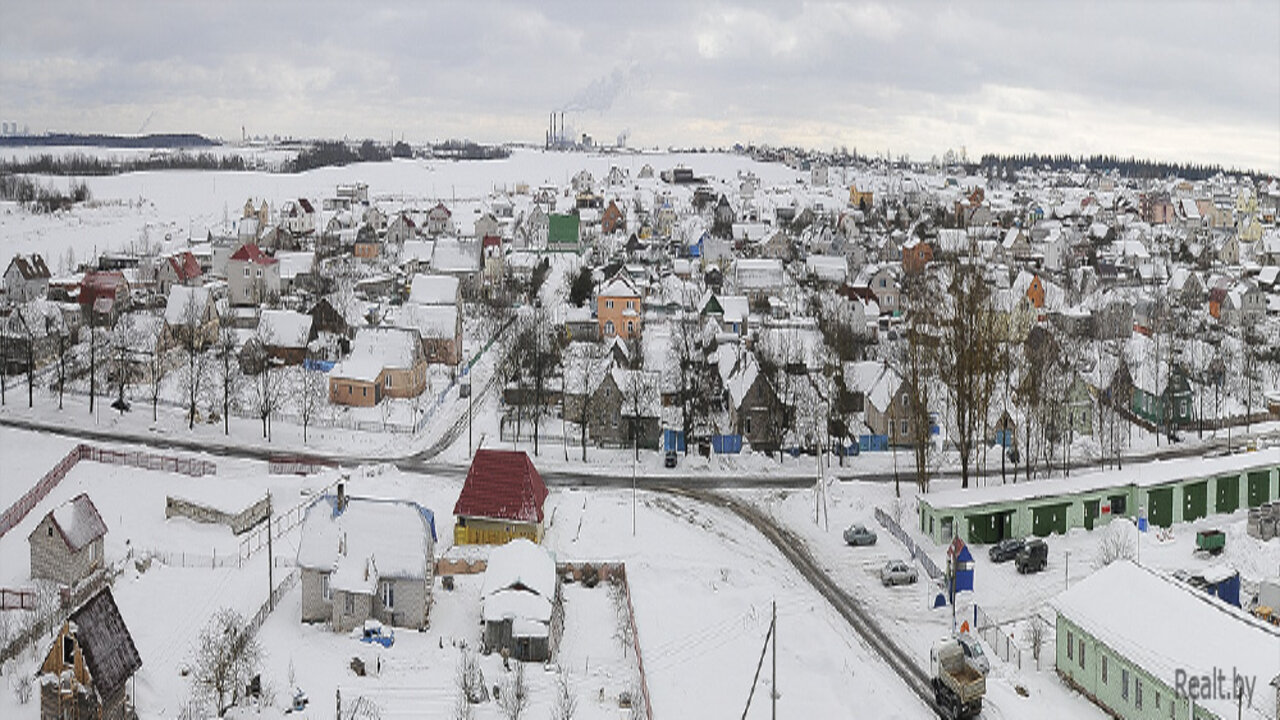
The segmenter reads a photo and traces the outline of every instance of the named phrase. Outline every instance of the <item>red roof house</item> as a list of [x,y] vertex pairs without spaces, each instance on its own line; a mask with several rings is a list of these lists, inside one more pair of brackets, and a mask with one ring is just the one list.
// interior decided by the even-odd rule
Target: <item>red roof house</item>
[[454,510],[457,521],[455,528],[455,544],[503,544],[514,538],[523,537],[539,543],[543,537],[544,503],[548,493],[540,475],[524,451],[480,450],[475,455]]

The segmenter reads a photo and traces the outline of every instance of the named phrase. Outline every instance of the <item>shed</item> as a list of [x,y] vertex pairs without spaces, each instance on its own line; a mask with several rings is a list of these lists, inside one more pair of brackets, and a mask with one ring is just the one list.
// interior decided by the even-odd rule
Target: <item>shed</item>
[[82,493],[47,513],[28,536],[31,577],[49,579],[64,585],[73,585],[103,566],[103,545],[107,528],[96,507],[87,494]]
[[127,682],[142,665],[141,658],[109,588],[103,588],[73,613],[63,625],[40,668],[41,675],[49,680],[41,683],[41,718],[123,718],[135,716],[132,700],[128,696]]
[[517,538],[491,551],[484,575],[481,592],[484,629],[484,645],[487,651],[507,650],[516,660],[535,662],[545,661],[549,656],[550,627],[559,589],[554,558],[551,553],[525,538]]

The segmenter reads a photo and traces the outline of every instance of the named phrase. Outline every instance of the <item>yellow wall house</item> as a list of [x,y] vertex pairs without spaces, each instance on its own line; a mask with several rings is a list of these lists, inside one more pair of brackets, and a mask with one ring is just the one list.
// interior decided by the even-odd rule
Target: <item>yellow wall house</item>
[[136,717],[129,693],[129,680],[143,663],[109,588],[103,588],[73,613],[58,633],[40,668],[41,717],[92,720]]
[[476,452],[454,511],[456,518],[454,544],[504,544],[514,538],[523,537],[539,544],[543,536],[543,506],[548,493],[542,478],[524,451],[480,450]]

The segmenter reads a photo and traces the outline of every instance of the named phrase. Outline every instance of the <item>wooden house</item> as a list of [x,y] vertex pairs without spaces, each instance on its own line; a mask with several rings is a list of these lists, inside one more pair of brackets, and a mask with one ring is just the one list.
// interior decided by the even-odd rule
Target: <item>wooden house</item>
[[521,451],[478,449],[475,454],[453,512],[457,519],[454,534],[454,544],[487,544],[502,545],[515,538],[526,538],[536,543],[542,540],[544,529],[544,503],[548,493],[542,478],[526,454]]
[[58,633],[40,668],[40,720],[122,720],[137,717],[129,691],[129,680],[142,665],[142,660],[109,588],[104,588],[71,614]]

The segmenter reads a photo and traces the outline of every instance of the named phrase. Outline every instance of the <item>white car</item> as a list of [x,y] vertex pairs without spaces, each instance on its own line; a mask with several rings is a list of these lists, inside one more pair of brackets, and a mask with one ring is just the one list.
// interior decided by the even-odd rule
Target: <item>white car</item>
[[885,586],[904,584],[911,584],[917,582],[918,578],[917,570],[912,566],[901,560],[891,560],[881,569],[880,574],[882,582]]

